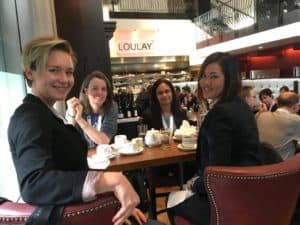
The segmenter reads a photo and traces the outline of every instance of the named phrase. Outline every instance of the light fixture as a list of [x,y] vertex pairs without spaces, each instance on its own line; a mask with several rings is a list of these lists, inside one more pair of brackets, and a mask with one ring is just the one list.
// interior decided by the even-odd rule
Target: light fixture
[[288,11],[288,5],[287,1],[283,1],[282,4],[282,11],[283,13],[287,13]]

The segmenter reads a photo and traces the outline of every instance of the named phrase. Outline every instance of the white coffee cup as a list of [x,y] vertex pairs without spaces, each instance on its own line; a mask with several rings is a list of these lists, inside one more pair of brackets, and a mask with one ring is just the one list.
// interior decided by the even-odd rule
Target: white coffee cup
[[185,148],[195,148],[195,147],[197,143],[197,138],[195,137],[187,137],[183,136],[182,139],[182,147]]
[[112,153],[112,149],[110,145],[106,144],[101,144],[99,145],[98,145],[96,149],[96,153],[97,157],[105,159],[103,158],[109,158]]
[[116,135],[114,138],[114,144],[118,147],[120,147],[124,145],[125,143],[126,145],[127,140],[127,136],[125,135]]
[[143,138],[139,137],[138,138],[134,138],[130,141],[137,146],[138,150],[142,148],[143,146]]
[[127,147],[128,152],[132,153],[137,152],[140,150],[140,149],[137,143],[131,142],[129,143],[128,144],[128,149]]

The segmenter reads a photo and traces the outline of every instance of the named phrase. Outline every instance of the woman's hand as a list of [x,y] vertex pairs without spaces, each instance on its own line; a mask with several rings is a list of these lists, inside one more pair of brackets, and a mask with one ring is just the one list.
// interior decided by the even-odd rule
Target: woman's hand
[[[139,203],[139,198],[137,194],[130,183],[127,179],[122,173],[116,172],[104,172],[97,183],[96,187],[96,193],[101,193],[109,191],[113,191],[116,197],[121,203],[121,207],[114,217],[113,216],[112,222],[116,225],[123,225],[123,223],[131,223],[127,221],[127,220],[130,215],[132,215],[135,208]],[[144,219],[138,213],[139,218]]]
[[139,209],[137,208],[135,208],[132,213],[132,215],[135,219],[139,225],[142,225],[147,222],[147,219],[143,212]]
[[67,100],[67,105],[69,116],[70,116],[76,120],[76,121],[82,117],[82,113],[83,107],[81,104],[79,99],[75,97],[73,97]]

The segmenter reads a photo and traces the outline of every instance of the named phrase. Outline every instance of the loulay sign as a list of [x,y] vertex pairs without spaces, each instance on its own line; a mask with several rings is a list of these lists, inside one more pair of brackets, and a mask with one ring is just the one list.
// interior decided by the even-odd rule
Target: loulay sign
[[118,52],[121,53],[143,53],[152,52],[154,49],[154,40],[140,41],[132,41],[126,40],[128,41],[119,41],[118,46]]

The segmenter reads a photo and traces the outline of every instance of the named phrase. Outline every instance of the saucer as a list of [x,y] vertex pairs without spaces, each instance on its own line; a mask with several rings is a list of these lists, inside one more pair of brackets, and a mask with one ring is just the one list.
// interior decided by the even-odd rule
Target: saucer
[[104,160],[106,159],[89,158],[89,156],[87,159],[88,165],[90,169],[105,169],[109,166],[110,162],[110,160],[108,159]]
[[142,151],[143,153],[144,148],[141,148],[137,151],[132,152],[126,151],[126,149],[125,148],[121,148],[120,150],[119,148],[119,153],[123,155],[136,155],[141,153]]
[[177,146],[180,150],[187,151],[196,150],[197,148],[197,144],[194,144],[192,147],[186,148],[183,147],[182,144],[178,144]]

